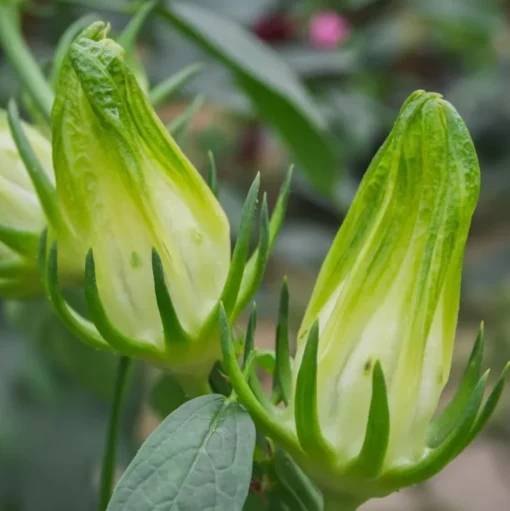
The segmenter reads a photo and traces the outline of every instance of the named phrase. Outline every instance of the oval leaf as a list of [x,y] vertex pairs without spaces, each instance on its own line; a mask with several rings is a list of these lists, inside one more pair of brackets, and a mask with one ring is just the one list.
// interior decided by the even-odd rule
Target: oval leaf
[[179,511],[189,511],[200,509],[211,511],[241,511],[248,493],[251,476],[253,452],[255,443],[255,427],[247,412],[241,406],[218,395],[209,395],[200,397],[186,403],[166,418],[142,446],[116,487],[107,511],[151,511],[155,509]]

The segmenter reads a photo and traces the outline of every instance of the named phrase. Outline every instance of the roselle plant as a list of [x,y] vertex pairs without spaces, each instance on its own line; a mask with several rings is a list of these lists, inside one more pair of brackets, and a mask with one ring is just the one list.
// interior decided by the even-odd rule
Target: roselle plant
[[[271,216],[264,194],[257,213],[259,178],[255,179],[246,198],[236,242],[231,248],[230,225],[216,196],[217,185],[213,158],[208,183],[203,179],[152,108],[196,73],[190,69],[149,93],[132,52],[132,35],[156,3],[147,3],[117,41],[109,36],[110,27],[102,22],[76,27],[61,51],[49,85],[42,76],[15,29],[15,7],[0,4],[0,36],[30,98],[27,105],[38,112],[38,123],[51,128],[51,141],[21,120],[14,99],[0,118],[0,295],[6,298],[44,293],[66,328],[89,346],[120,355],[101,476],[98,507],[112,511],[165,509],[234,511],[245,509],[303,510],[355,510],[368,501],[429,479],[463,451],[487,423],[503,391],[506,369],[484,402],[488,371],[482,374],[483,332],[482,326],[457,393],[443,411],[435,413],[450,371],[459,303],[463,254],[480,187],[480,170],[471,137],[457,111],[438,94],[417,91],[404,103],[393,129],[372,162],[321,269],[299,331],[295,357],[291,352],[289,334],[289,287],[283,282],[274,353],[255,348],[256,309],[252,309],[245,336],[234,335],[235,320],[254,298],[285,214],[291,179],[290,170]],[[184,403],[168,415],[142,446],[113,490],[117,437],[130,360],[138,358],[166,371]],[[81,286],[85,295],[89,317],[81,316],[66,300],[65,290]],[[256,374],[259,366],[272,373],[272,392],[267,394]],[[250,256],[250,241],[258,223],[258,242]]]

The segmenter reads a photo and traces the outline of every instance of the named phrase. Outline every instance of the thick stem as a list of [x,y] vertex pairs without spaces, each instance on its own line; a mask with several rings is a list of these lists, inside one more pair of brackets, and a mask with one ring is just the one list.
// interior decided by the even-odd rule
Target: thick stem
[[112,493],[114,482],[116,464],[119,430],[122,408],[131,359],[127,357],[121,357],[118,366],[110,417],[109,421],[102,467],[101,480],[98,511],[105,511],[108,505]]
[[33,100],[37,108],[46,120],[50,120],[54,95],[49,85],[34,58],[28,48],[24,40],[19,27],[18,12],[14,6],[0,2],[0,44],[5,54],[18,75],[21,82],[28,92]]
[[359,500],[353,500],[351,496],[346,495],[342,495],[329,493],[323,493],[324,501],[324,511],[356,511],[361,504]]
[[204,395],[211,394],[212,392],[207,376],[205,377],[201,377],[197,375],[172,374],[176,381],[180,384],[186,395],[190,399]]

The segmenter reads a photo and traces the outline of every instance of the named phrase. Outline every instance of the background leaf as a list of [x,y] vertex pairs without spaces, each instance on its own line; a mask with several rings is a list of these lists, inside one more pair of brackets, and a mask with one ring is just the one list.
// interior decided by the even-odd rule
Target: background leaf
[[119,482],[108,508],[109,511],[151,511],[155,509],[226,511],[236,511],[241,510],[248,493],[252,467],[252,459],[255,442],[255,428],[248,414],[239,404],[227,401],[222,395],[208,395],[189,401],[174,412],[160,425],[144,444]]
[[204,50],[216,58],[233,72],[239,84],[250,98],[258,112],[275,127],[289,147],[297,161],[302,165],[310,181],[325,193],[330,192],[330,188],[337,180],[339,173],[335,155],[327,131],[326,123],[312,99],[295,75],[276,54],[239,25],[210,11],[194,5],[172,2],[170,7],[159,9],[163,17],[184,35],[192,40]]

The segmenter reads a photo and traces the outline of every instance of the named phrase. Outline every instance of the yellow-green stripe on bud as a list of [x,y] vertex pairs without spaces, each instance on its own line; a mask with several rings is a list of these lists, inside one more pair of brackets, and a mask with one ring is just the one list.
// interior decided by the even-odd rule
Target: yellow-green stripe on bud
[[[204,357],[218,357],[219,346],[196,349],[192,357],[186,347],[186,340],[198,340],[217,305],[226,282],[230,264],[230,237],[228,221],[219,203],[205,182],[161,124],[132,72],[126,64],[122,47],[106,37],[107,27],[98,22],[87,29],[71,46],[61,72],[52,118],[53,130],[53,154],[59,204],[71,220],[74,230],[71,241],[57,237],[58,244],[65,243],[78,247],[76,257],[84,263],[89,249],[86,283],[89,299],[95,295],[99,302],[91,305],[96,318],[101,316],[110,326],[98,326],[98,330],[114,348],[130,353],[130,346],[118,339],[132,339],[135,351],[146,351],[176,366],[187,357],[199,365]],[[178,343],[167,352],[167,342]]]
[[[41,287],[37,271],[37,245],[39,236],[47,224],[47,220],[37,194],[10,132],[6,112],[0,109],[0,297],[21,297],[40,292]],[[51,143],[30,126],[23,124],[24,131],[49,180],[54,183],[51,153]]]
[[[482,375],[483,333],[481,329],[457,394],[444,411],[434,417],[439,398],[449,376],[458,313],[463,256],[470,223],[479,196],[480,172],[474,147],[466,127],[456,110],[439,95],[418,90],[404,103],[392,131],[368,168],[350,209],[323,264],[301,326],[291,382],[286,376],[288,369],[286,336],[277,335],[275,378],[277,394],[273,392],[272,403],[262,393],[254,372],[246,368],[241,372],[236,361],[228,317],[221,314],[224,367],[239,398],[269,435],[288,451],[324,493],[325,509],[355,509],[370,498],[384,496],[402,487],[418,483],[434,475],[463,450],[486,424],[501,396],[508,366],[483,404],[487,374]],[[279,332],[286,323],[287,307],[280,310]],[[253,364],[258,355],[254,349],[245,364]],[[273,405],[281,401],[288,405],[283,411]],[[288,300],[285,284],[284,301]]]

